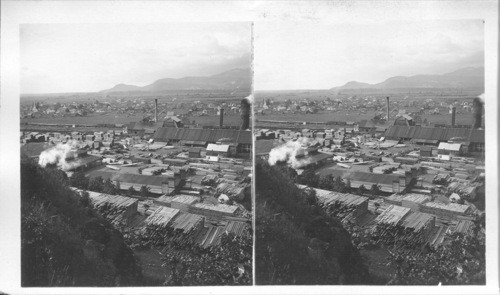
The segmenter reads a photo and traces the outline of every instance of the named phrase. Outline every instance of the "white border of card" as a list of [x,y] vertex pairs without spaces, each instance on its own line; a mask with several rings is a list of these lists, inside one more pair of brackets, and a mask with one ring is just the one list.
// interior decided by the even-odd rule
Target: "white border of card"
[[[0,242],[0,256],[2,268],[0,272],[0,292],[16,294],[113,294],[213,293],[234,294],[273,293],[368,294],[388,293],[395,294],[403,293],[412,294],[428,293],[457,294],[498,294],[498,186],[497,132],[498,66],[498,1],[485,1],[284,1],[187,1],[183,2],[163,1],[1,1],[1,38],[0,163],[0,231],[2,235]],[[481,19],[485,21],[486,121],[486,167],[487,265],[487,286],[388,287],[378,286],[260,286],[238,287],[192,287],[94,288],[20,288],[20,261],[19,140],[19,25],[29,23],[138,23],[247,21],[253,22],[254,30],[268,22],[347,23],[377,23],[386,21],[423,20],[436,20],[441,19]],[[264,45],[254,44],[254,56],[261,50],[265,50]]]

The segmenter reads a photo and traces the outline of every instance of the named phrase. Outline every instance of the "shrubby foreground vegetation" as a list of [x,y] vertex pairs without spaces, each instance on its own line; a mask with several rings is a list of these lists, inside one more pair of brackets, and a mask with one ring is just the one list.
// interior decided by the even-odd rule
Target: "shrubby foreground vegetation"
[[367,268],[357,250],[352,245],[349,234],[338,220],[327,215],[316,205],[316,198],[313,192],[306,192],[297,188],[292,181],[289,170],[285,167],[275,166],[269,166],[265,161],[256,161],[256,239],[255,243],[256,283],[261,284],[367,284],[371,283]]
[[122,235],[92,209],[90,203],[85,198],[81,198],[68,188],[69,181],[64,172],[53,168],[42,168],[27,158],[23,158],[21,164],[21,276],[22,286],[121,286],[142,285],[143,281],[141,270],[138,266],[131,250],[124,242]]

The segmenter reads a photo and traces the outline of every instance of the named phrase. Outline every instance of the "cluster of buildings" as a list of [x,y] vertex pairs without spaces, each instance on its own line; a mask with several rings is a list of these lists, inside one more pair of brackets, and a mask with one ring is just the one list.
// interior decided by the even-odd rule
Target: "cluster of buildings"
[[[49,130],[31,131],[21,131],[22,152],[40,163],[54,164],[71,175],[76,171],[82,171],[89,179],[98,178],[110,181],[120,191],[116,196],[89,191],[91,200],[101,214],[119,226],[124,232],[141,234],[148,228],[165,230],[175,232],[204,247],[214,246],[218,244],[223,233],[230,232],[239,235],[250,235],[251,213],[252,134],[249,128],[249,108],[242,111],[242,123],[239,129],[223,128],[223,109],[219,109],[220,126],[212,128],[188,128],[173,114],[165,120],[157,120],[161,115],[155,107],[155,119],[151,122],[142,121],[118,126],[114,125],[104,126],[97,130],[81,130],[71,127],[57,131]],[[148,193],[143,194],[145,188]]]
[[[173,233],[177,236],[203,248],[214,247],[220,243],[221,235],[231,233],[237,236],[250,235],[250,222],[246,219],[238,216],[240,212],[238,206],[222,204],[207,204],[201,203],[198,196],[184,195],[170,196],[164,195],[153,202],[120,195],[112,195],[95,192],[87,191],[92,205],[100,214],[106,218],[129,239],[132,234],[140,238],[147,230],[158,231],[158,229]],[[72,188],[75,192],[82,193],[80,189]]]
[[[421,126],[412,117],[402,113],[393,120],[391,125],[379,127],[371,121],[364,120],[335,127],[260,128],[253,131],[256,137],[255,154],[273,164],[292,166],[300,176],[305,170],[312,170],[319,178],[328,176],[332,179],[341,178],[349,188],[350,193],[342,193],[314,188],[319,201],[325,208],[332,205],[350,208],[348,218],[362,228],[374,230],[378,226],[384,224],[398,225],[422,234],[430,246],[437,246],[444,241],[447,233],[456,232],[470,233],[476,219],[484,212],[484,158],[485,134],[481,127],[481,116],[476,116],[470,126],[457,126],[454,121],[457,107],[452,107],[452,123],[446,126]],[[392,115],[387,98],[387,117]],[[294,147],[292,152],[282,147]],[[376,194],[370,189],[377,186]],[[276,157],[282,160],[274,163]]]
[[269,118],[277,114],[283,115],[324,113],[342,111],[340,112],[365,114],[375,112],[374,120],[382,122],[392,118],[398,114],[404,114],[408,116],[417,123],[421,124],[425,122],[421,118],[422,115],[438,115],[450,113],[453,107],[458,114],[469,113],[473,111],[473,106],[472,102],[460,99],[441,99],[419,97],[416,99],[403,94],[398,97],[393,98],[389,111],[389,116],[387,116],[387,105],[378,97],[371,95],[354,95],[348,96],[344,95],[340,98],[326,93],[318,93],[315,99],[310,99],[304,98],[298,99],[291,94],[288,99],[285,93],[282,97],[268,97],[262,94],[260,99],[255,106],[256,113],[260,116],[258,122],[273,122]]

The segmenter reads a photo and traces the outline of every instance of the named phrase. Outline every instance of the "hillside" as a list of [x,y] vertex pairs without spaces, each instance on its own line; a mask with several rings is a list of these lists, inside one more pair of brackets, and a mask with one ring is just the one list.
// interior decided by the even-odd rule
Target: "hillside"
[[153,93],[174,90],[210,90],[223,89],[227,90],[250,89],[252,80],[250,68],[244,69],[234,69],[214,75],[205,77],[185,77],[177,79],[169,78],[160,79],[148,85],[142,87],[131,85],[119,84],[110,89],[100,91],[100,93],[131,92],[151,92]]
[[476,68],[465,68],[441,75],[429,75],[401,76],[391,77],[380,83],[374,84],[363,83],[354,81],[349,82],[342,86],[332,88],[331,90],[336,91],[351,89],[390,89],[435,88],[475,88],[484,89],[484,83],[485,75],[483,66]]
[[261,285],[270,285],[275,284],[288,285],[292,284],[303,285],[323,284],[327,285],[348,284],[371,284],[366,266],[358,252],[352,245],[350,236],[339,221],[327,216],[315,205],[315,197],[297,188],[283,169],[276,166],[271,166],[259,159],[256,164],[256,230],[255,252],[256,274],[256,284]]
[[53,168],[42,168],[24,156],[21,162],[21,283],[23,287],[68,286],[138,286],[143,285],[141,270],[137,265],[132,250],[124,244],[123,236],[112,225],[90,208],[90,203],[81,198],[68,188],[68,179],[64,173]]

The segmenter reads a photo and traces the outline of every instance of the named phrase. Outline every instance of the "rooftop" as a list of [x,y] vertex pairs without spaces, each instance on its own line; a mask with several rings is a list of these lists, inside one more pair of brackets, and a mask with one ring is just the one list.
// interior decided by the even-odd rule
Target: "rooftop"
[[403,218],[410,214],[410,209],[408,208],[403,207],[394,205],[391,205],[375,219],[376,224],[377,223],[381,223],[395,225],[399,223]]

